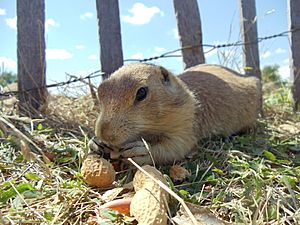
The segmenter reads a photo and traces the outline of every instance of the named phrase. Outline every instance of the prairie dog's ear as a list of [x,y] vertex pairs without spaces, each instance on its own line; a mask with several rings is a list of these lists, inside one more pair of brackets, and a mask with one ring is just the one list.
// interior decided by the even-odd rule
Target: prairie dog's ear
[[162,83],[165,85],[170,85],[170,77],[169,77],[170,75],[168,70],[161,66],[159,66],[162,76]]

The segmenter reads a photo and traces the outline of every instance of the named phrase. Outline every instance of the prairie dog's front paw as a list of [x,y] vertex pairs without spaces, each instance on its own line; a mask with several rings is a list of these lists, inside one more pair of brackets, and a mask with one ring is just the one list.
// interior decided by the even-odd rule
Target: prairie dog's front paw
[[137,141],[135,142],[129,143],[125,145],[121,150],[120,148],[121,157],[126,160],[127,158],[131,158],[136,162],[141,165],[149,164],[153,164],[151,157],[151,153],[150,151],[143,141]]
[[96,138],[93,138],[89,140],[88,144],[89,150],[89,154],[92,153],[94,153],[98,155],[103,156],[106,154],[109,154],[112,150],[113,152],[113,149],[102,142],[97,140]]
[[127,158],[135,157],[140,156],[149,155],[149,151],[145,145],[144,142],[140,141],[135,141],[137,142],[132,142],[127,144],[120,149],[121,155],[122,157]]

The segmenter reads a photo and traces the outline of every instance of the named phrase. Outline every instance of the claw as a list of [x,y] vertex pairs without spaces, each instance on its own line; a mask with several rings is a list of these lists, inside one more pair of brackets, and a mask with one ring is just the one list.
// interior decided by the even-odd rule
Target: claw
[[141,141],[134,141],[136,142],[132,142],[125,144],[121,149],[120,147],[120,151],[124,151],[128,150],[132,148],[139,147],[145,147],[145,144]]
[[142,156],[149,155],[149,151],[143,146],[143,147],[136,146],[138,147],[134,147],[128,150],[122,152],[121,155],[124,158],[128,158]]
[[95,153],[105,158],[109,158],[109,156],[108,154],[114,149],[108,146],[102,142],[98,141],[94,136],[93,138],[89,140],[88,145],[89,149],[89,153]]
[[151,153],[147,144],[144,143],[144,141],[135,141],[137,142],[132,142],[124,145],[122,149],[120,149],[121,153],[120,158],[122,158],[122,160],[128,163],[129,163],[127,159],[127,158],[131,158],[140,165],[153,164],[152,160],[150,155]]

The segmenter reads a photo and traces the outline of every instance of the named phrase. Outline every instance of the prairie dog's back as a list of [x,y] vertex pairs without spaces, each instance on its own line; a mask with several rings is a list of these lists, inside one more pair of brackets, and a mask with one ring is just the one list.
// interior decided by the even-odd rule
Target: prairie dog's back
[[199,135],[203,137],[213,134],[229,135],[233,133],[237,132],[254,124],[258,115],[260,103],[260,95],[259,80],[254,77],[247,77],[239,74],[227,68],[215,65],[207,65],[203,64],[187,69],[184,73],[179,76],[193,93],[198,101],[197,114],[197,120]]

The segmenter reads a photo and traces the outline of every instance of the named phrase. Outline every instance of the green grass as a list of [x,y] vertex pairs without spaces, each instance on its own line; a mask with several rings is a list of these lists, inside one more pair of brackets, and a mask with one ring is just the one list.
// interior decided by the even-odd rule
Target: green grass
[[[265,94],[264,100],[265,118],[259,120],[258,126],[247,134],[225,138],[219,138],[204,140],[199,144],[199,150],[197,155],[181,165],[192,173],[182,183],[174,182],[169,178],[169,186],[185,200],[208,208],[217,216],[229,222],[240,224],[300,224],[300,115],[292,113],[289,90],[288,86],[284,86]],[[32,144],[20,145],[19,136],[6,126],[0,126],[0,211],[0,224],[85,224],[89,219],[99,217],[99,206],[104,203],[103,195],[104,191],[88,187],[83,181],[79,172],[84,154],[88,151],[87,144],[89,135],[84,127],[73,130],[56,125],[53,120],[45,119],[44,121],[20,120],[16,117],[5,117],[7,121],[13,124],[54,160],[46,165],[41,160],[25,161],[31,157],[28,149],[34,152],[39,152]],[[106,212],[107,224],[132,224],[130,218]],[[132,170],[124,170],[118,174],[118,183],[120,187],[132,177]],[[178,202],[172,201],[170,208],[174,211],[177,207]],[[160,168],[168,175],[169,167]],[[91,222],[87,224],[98,224]]]

